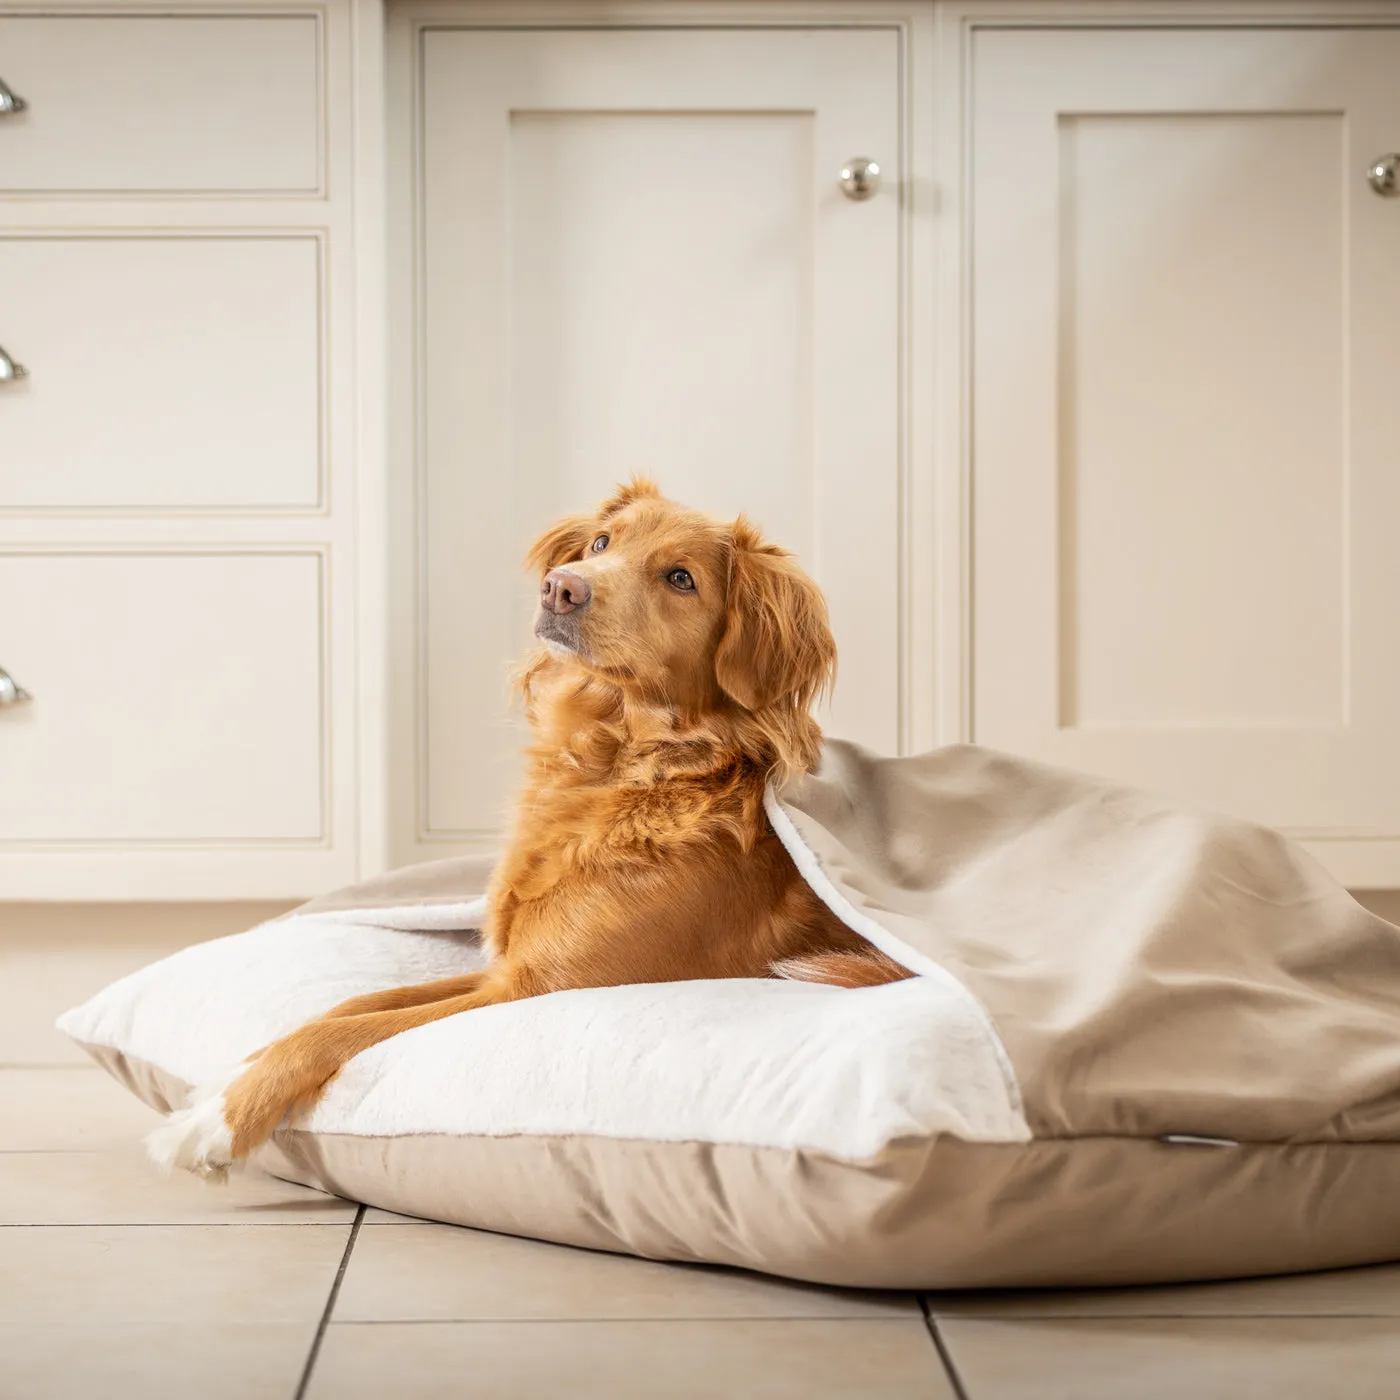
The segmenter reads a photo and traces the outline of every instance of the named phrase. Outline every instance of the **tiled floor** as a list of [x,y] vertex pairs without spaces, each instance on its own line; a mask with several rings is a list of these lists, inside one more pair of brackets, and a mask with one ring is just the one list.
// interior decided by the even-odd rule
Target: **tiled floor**
[[97,1069],[84,1067],[46,1026],[54,1011],[165,949],[143,945],[88,960],[66,947],[13,960],[0,940],[0,1400],[233,1400],[402,1400],[463,1395],[484,1400],[664,1400],[669,1397],[775,1400],[1052,1400],[1293,1400],[1391,1400],[1400,1395],[1400,1267],[1212,1286],[1043,1294],[909,1296],[848,1293],[716,1269],[658,1264],[401,1219],[247,1172],[222,1189],[156,1175],[140,1156],[139,1138],[155,1117]]

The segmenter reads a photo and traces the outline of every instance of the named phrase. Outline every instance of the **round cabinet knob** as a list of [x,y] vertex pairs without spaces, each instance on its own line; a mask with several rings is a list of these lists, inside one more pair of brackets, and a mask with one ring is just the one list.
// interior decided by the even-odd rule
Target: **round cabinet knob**
[[0,383],[20,379],[26,377],[28,372],[25,366],[14,361],[4,350],[0,347]]
[[0,117],[26,110],[28,104],[23,98],[16,94],[0,78]]
[[4,669],[0,667],[0,707],[19,704],[31,700],[32,696],[19,685]]
[[1400,197],[1400,153],[1392,152],[1377,159],[1368,169],[1368,180],[1374,192],[1384,197]]
[[879,188],[881,172],[879,164],[875,161],[864,157],[856,157],[847,162],[839,171],[839,182],[846,197],[855,201],[863,201],[873,197]]

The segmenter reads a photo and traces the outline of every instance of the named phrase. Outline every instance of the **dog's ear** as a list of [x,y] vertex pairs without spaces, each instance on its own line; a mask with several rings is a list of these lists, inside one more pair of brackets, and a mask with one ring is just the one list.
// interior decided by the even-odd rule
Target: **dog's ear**
[[726,624],[715,656],[715,676],[722,690],[752,713],[778,708],[804,713],[833,679],[837,653],[822,593],[785,550],[765,543],[749,521],[740,516],[731,533]]
[[596,532],[596,521],[593,515],[577,515],[563,518],[548,528],[531,546],[525,560],[527,569],[540,576],[564,563],[582,559]]

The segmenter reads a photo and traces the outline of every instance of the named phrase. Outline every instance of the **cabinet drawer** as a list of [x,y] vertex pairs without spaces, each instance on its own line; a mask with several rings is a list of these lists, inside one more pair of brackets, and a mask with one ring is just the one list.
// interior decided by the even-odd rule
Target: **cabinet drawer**
[[0,78],[26,103],[25,110],[0,118],[0,192],[220,193],[253,191],[312,192],[320,186],[320,26],[314,16],[74,16],[0,17]]
[[27,377],[0,386],[0,509],[239,509],[315,507],[321,494],[319,243],[313,236],[242,236],[216,237],[0,237],[0,345],[29,371]]
[[54,552],[0,551],[0,664],[34,697],[29,703],[0,708],[0,847],[91,843],[114,847],[320,841],[323,836],[322,558],[317,552]]

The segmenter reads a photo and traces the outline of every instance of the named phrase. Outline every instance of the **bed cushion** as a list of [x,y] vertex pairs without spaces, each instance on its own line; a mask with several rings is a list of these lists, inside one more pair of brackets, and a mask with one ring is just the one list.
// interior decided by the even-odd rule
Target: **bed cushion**
[[[734,1264],[825,1283],[907,1288],[1157,1282],[1334,1267],[1400,1258],[1400,931],[1363,909],[1301,850],[1273,832],[1144,793],[968,746],[888,760],[833,740],[818,773],[769,798],[769,818],[811,885],[847,923],[920,976],[902,983],[853,991],[772,980],[679,983],[566,992],[463,1014],[395,1037],[351,1060],[310,1115],[280,1132],[253,1160],[278,1175],[398,1212],[650,1257]],[[247,933],[194,946],[120,981],[62,1018],[59,1026],[148,1103],[167,1111],[261,1046],[350,995],[479,967],[482,870],[466,861],[412,867],[323,899]]]

